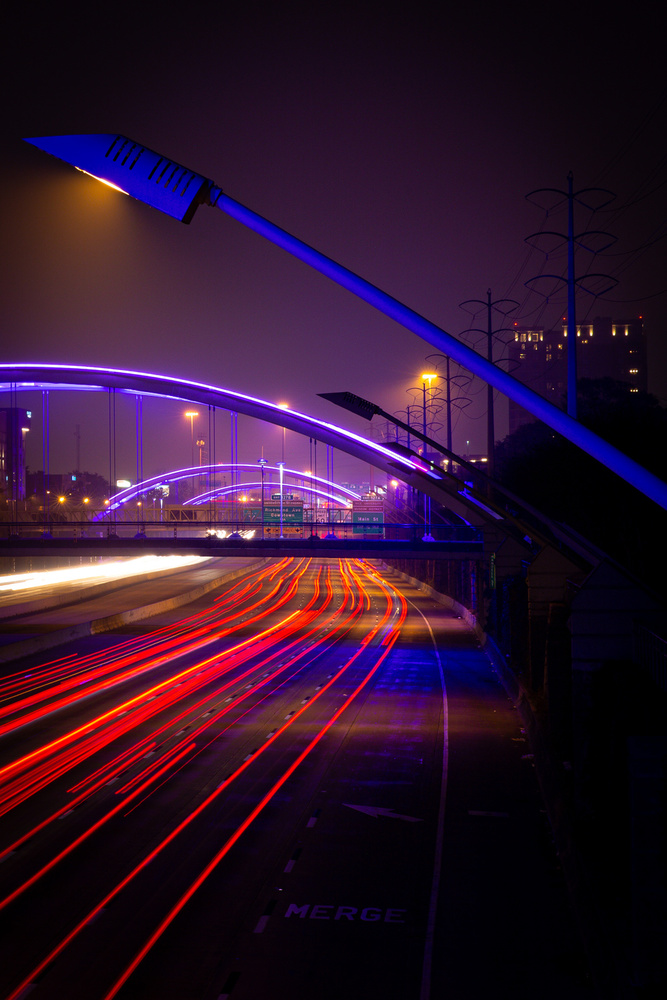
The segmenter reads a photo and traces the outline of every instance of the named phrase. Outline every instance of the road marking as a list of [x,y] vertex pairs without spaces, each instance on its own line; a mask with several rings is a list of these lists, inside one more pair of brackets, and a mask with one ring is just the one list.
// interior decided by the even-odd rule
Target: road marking
[[313,813],[309,819],[307,823],[307,828],[312,828],[316,823],[319,816],[321,810],[318,807]]
[[253,933],[262,933],[277,903],[277,899],[274,899],[269,901],[262,916],[259,919],[254,929]]
[[217,1000],[229,1000],[230,995],[240,976],[240,972],[236,971],[232,971],[229,975],[222,988],[223,992],[218,995]]
[[435,636],[430,622],[414,601],[408,599],[408,603],[412,605],[422,618],[429,632],[434,650],[442,692],[443,728],[442,764],[440,798],[438,809],[437,827],[432,880],[422,965],[422,974],[419,1000],[428,1000],[431,995],[431,982],[437,907],[441,877],[446,797],[448,780],[449,740],[448,701],[442,661]]
[[299,857],[302,849],[299,847],[295,849],[295,850],[289,861],[287,863],[284,869],[284,872],[287,873],[291,872]]
[[346,807],[350,808],[376,818],[380,816],[411,822],[422,822],[423,820],[419,818],[395,813],[393,809],[379,807],[355,805],[347,803],[341,803]]

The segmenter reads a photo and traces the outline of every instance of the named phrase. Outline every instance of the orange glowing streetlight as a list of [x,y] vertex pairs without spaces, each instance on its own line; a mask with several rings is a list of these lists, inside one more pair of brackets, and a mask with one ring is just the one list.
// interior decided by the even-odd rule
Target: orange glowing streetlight
[[[432,382],[438,378],[436,373],[427,372],[421,375],[423,394],[423,429],[424,443],[422,451],[423,458],[427,461],[426,444],[427,422],[427,408],[426,393],[427,385],[430,392]],[[426,541],[433,541],[430,525],[431,515],[431,497],[424,494],[424,512],[425,532],[423,538]]]
[[[282,462],[284,466],[285,460],[285,449],[286,433],[286,429],[283,424],[282,431]],[[278,403],[278,407],[285,410],[289,409],[289,403],[282,402]]]
[[185,412],[185,417],[190,419],[191,429],[191,466],[194,466],[194,419],[199,416],[198,411],[189,410]]

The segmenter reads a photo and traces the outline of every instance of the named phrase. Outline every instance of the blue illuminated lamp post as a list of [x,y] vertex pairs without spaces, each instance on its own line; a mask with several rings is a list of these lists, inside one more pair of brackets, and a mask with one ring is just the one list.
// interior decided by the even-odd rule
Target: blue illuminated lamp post
[[317,270],[420,337],[523,407],[667,510],[667,484],[609,443],[467,346],[383,291],[224,194],[212,181],[126,137],[114,134],[93,134],[31,138],[26,141],[121,191],[148,204],[185,223],[189,223],[200,204],[216,207]]

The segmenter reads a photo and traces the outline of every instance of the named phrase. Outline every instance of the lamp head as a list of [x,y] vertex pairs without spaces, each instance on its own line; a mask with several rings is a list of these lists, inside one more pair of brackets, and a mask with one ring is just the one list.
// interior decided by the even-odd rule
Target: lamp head
[[122,135],[101,133],[95,134],[39,137],[26,139],[29,143],[105,183],[185,223],[189,223],[200,204],[214,204],[220,192],[210,180]]
[[372,403],[348,391],[349,392],[322,393],[318,395],[349,411],[370,421],[372,417],[380,412],[379,407]]

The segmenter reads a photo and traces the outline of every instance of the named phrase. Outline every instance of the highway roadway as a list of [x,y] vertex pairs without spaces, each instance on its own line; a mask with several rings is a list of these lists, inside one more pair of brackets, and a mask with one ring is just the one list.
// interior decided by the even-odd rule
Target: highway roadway
[[303,558],[258,564],[185,607],[5,665],[0,683],[0,995],[6,1000],[154,1000],[420,999],[478,997],[592,998],[519,719],[466,622],[391,573],[361,560],[312,560]]

